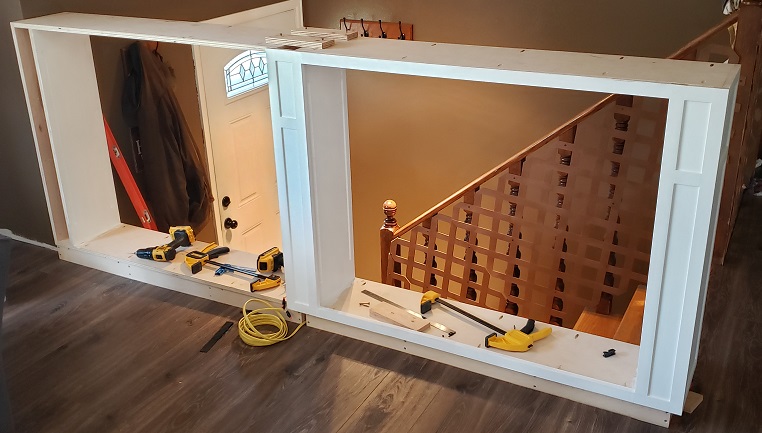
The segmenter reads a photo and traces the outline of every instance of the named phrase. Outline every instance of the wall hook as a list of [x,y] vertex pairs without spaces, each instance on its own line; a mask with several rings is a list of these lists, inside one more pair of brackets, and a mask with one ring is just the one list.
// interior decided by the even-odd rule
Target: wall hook
[[403,32],[401,21],[399,21],[399,28],[400,36],[397,38],[400,40],[405,40],[406,38],[405,34]]
[[386,33],[383,29],[382,25],[382,21],[380,19],[379,22],[379,27],[381,32],[381,36],[378,37],[383,38],[387,38],[387,34]]
[[346,17],[343,17],[342,20],[345,31],[349,31],[350,30],[348,26],[347,27]]
[[369,35],[368,28],[367,30],[364,26],[364,21],[361,17],[360,21],[361,27],[363,31],[363,36],[365,37],[369,37]]

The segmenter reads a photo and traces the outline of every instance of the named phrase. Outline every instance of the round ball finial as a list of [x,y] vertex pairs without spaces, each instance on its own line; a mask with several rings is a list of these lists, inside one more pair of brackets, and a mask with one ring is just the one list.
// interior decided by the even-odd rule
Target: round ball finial
[[384,214],[385,212],[386,217],[384,221],[384,228],[391,229],[395,228],[397,226],[397,222],[395,218],[396,213],[397,209],[397,205],[395,201],[390,199],[391,200],[386,200],[383,204]]
[[393,217],[396,213],[397,209],[397,205],[395,201],[390,199],[386,200],[383,204],[384,213],[389,217]]

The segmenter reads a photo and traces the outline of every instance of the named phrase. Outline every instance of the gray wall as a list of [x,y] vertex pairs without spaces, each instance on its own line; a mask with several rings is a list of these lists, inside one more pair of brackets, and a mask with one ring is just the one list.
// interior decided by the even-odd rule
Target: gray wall
[[[386,198],[397,200],[400,225],[408,222],[483,173],[546,134],[601,97],[596,94],[349,71],[347,77],[351,157],[356,275],[361,278],[376,279],[380,278],[378,232],[383,220],[382,203]],[[607,0],[462,1],[458,0],[419,1],[387,0],[304,0],[304,21],[309,26],[338,28],[341,17],[412,23],[415,40],[482,45],[664,57],[703,32],[722,18],[719,0],[644,0],[626,3]]]
[[2,97],[0,104],[0,129],[2,136],[0,147],[0,229],[7,229],[15,234],[31,239],[52,244],[53,240],[37,161],[10,31],[8,23],[20,19],[61,12],[75,12],[198,21],[274,3],[274,0],[227,0],[223,2],[212,2],[205,0],[164,1],[150,0],[108,1],[90,0],[0,0],[0,65],[0,93]]

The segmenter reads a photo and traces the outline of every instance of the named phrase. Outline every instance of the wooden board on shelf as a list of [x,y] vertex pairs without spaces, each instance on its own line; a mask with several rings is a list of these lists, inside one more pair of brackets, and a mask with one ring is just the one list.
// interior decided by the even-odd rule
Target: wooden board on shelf
[[278,47],[293,47],[315,49],[315,50],[327,48],[334,45],[335,41],[334,39],[329,39],[317,37],[311,37],[292,35],[285,35],[281,34],[274,36],[269,36],[265,38],[266,44]]
[[310,37],[314,37],[326,39],[331,39],[341,41],[346,41],[356,39],[359,33],[354,30],[339,30],[310,27],[306,27],[304,28],[296,29],[291,31],[291,35]]
[[384,302],[373,303],[369,310],[370,317],[383,321],[384,321],[416,331],[423,331],[429,328],[430,324],[428,321],[412,315],[408,313],[404,310],[398,307],[393,306]]

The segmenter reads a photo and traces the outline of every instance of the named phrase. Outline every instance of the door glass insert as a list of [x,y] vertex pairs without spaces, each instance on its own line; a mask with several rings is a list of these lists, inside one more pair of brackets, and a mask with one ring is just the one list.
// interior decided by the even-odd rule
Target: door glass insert
[[259,88],[268,84],[268,77],[267,60],[265,52],[259,51],[248,50],[233,58],[224,68],[226,92],[228,98],[232,98],[243,93]]

